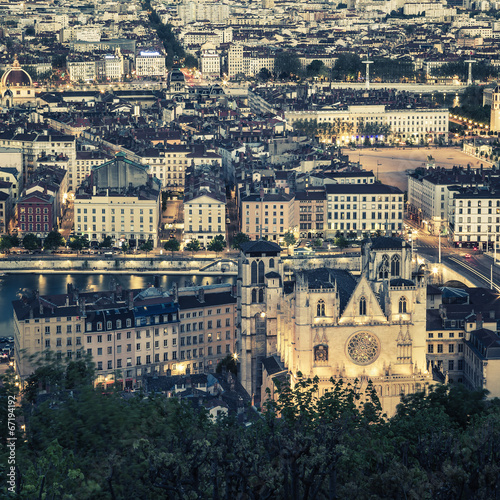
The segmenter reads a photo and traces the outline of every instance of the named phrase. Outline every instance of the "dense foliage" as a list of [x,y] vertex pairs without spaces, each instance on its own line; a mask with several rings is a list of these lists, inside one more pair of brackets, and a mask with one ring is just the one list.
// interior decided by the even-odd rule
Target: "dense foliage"
[[[232,416],[215,421],[200,407],[160,395],[123,397],[120,393],[91,389],[92,366],[87,359],[63,365],[59,359],[40,366],[29,381],[22,408],[17,409],[18,419],[23,412],[26,424],[26,440],[19,434],[16,451],[17,499],[51,498],[97,499],[141,498],[198,499],[212,498],[325,499],[490,499],[497,498],[500,473],[500,407],[495,401],[486,403],[484,392],[469,392],[460,387],[439,386],[428,393],[404,396],[395,416],[390,420],[381,414],[381,407],[371,384],[362,392],[359,387],[332,381],[332,388],[319,398],[318,380],[307,379],[298,374],[296,386],[281,386],[277,401],[268,400],[251,425],[243,426]],[[0,391],[1,419],[5,421],[7,396],[16,390],[12,374],[8,374]],[[7,449],[3,438],[0,453],[0,473],[5,475]],[[49,390],[50,396],[43,402],[35,403],[39,389]],[[6,485],[2,482],[0,496],[7,496]]]

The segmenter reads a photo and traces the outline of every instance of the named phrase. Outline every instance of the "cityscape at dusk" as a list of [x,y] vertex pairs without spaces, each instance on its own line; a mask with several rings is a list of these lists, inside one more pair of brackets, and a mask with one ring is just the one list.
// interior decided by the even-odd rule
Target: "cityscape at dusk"
[[492,500],[500,498],[500,256],[500,36],[500,4],[487,0],[352,0],[291,2],[283,0],[0,0],[0,475],[1,499],[213,499]]

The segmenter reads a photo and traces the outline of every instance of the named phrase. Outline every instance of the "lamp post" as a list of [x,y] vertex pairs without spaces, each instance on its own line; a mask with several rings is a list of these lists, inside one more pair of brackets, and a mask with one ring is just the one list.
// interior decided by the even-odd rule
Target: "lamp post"
[[438,245],[439,249],[438,258],[438,263],[441,264],[441,230],[438,235]]

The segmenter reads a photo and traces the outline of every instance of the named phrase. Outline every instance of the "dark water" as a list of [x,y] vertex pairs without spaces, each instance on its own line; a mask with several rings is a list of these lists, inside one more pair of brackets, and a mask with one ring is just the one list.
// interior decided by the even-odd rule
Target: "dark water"
[[[42,275],[36,274],[7,275],[0,278],[0,336],[13,336],[13,318],[12,301],[17,299],[20,291],[24,289],[38,289],[41,295],[46,295],[66,293],[67,284],[71,283],[81,291],[99,291],[112,289],[115,283],[121,284],[123,288],[144,288],[153,283],[154,275],[131,275],[107,273],[103,274],[57,274]],[[174,282],[178,283],[180,287],[195,285],[204,285],[222,282],[235,282],[235,277],[229,276],[216,277],[212,276],[170,275],[160,274],[160,286],[167,290],[171,288]]]

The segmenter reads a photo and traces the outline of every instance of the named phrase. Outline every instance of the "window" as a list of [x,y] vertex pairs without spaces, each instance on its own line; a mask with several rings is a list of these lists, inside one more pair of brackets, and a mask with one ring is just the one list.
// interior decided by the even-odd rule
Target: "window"
[[454,369],[454,360],[449,360],[448,363],[448,369],[449,371],[453,371]]
[[428,353],[432,354],[433,352],[434,354],[434,346],[431,344],[429,344],[428,347]]
[[439,353],[443,353],[443,344],[438,344],[437,347],[437,352]]
[[463,353],[464,349],[464,345],[462,344],[458,344],[458,351],[459,353]]
[[389,256],[384,254],[382,257],[382,261],[379,270],[379,277],[380,279],[384,279],[388,278],[389,270]]
[[448,348],[448,352],[450,353],[454,353],[454,344],[449,344]]
[[322,299],[318,301],[317,306],[317,314],[315,314],[319,317],[324,317],[325,315],[325,303]]
[[365,297],[361,297],[359,303],[359,315],[361,316],[365,316],[366,314],[366,301]]
[[402,314],[406,313],[407,311],[407,301],[405,297],[401,297],[399,300],[399,313]]
[[399,276],[400,274],[400,258],[398,255],[394,255],[391,260],[391,275],[392,277]]

